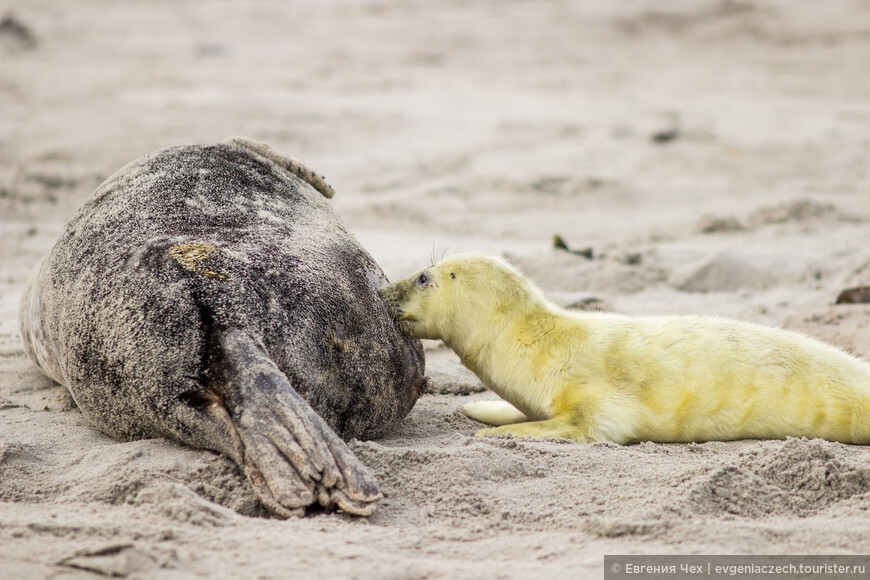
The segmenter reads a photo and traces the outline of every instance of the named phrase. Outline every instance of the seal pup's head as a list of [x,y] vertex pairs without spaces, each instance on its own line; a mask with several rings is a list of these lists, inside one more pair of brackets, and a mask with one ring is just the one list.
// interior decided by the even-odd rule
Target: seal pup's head
[[544,304],[544,299],[534,285],[517,270],[501,258],[478,254],[459,254],[444,259],[434,265],[384,287],[378,291],[398,321],[403,332],[417,338],[440,339],[449,343],[476,333],[481,329],[496,326],[502,321]]

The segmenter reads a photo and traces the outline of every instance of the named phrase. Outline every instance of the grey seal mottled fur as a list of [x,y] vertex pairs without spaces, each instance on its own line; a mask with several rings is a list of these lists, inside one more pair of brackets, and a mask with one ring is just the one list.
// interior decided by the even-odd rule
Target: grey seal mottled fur
[[408,413],[425,387],[423,351],[418,340],[401,335],[376,292],[387,280],[379,267],[341,223],[326,201],[333,189],[299,162],[279,155],[267,147],[241,138],[220,143],[166,148],[131,163],[103,183],[71,220],[22,295],[20,324],[26,350],[47,375],[67,387],[81,410],[101,430],[122,440],[162,436],[226,454],[240,465],[263,504],[279,516],[301,515],[313,503],[366,516],[381,496],[373,477],[340,438],[374,438],[387,432]]

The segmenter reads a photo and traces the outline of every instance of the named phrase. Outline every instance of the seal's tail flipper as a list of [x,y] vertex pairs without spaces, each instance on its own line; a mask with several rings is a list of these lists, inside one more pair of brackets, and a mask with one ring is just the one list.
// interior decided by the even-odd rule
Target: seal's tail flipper
[[249,150],[269,160],[298,177],[312,186],[326,198],[332,198],[335,190],[328,184],[323,176],[316,173],[307,166],[303,161],[282,155],[274,150],[269,145],[241,137],[235,137],[224,140],[224,143],[241,147]]
[[[233,437],[241,465],[259,498],[268,509],[279,516],[303,515],[306,507],[315,504],[328,508],[336,507],[354,515],[369,515],[382,495],[378,490],[373,475],[293,388],[287,377],[279,370],[260,343],[243,330],[213,328],[215,335],[210,364],[217,396],[221,398],[223,405],[212,405],[212,412],[229,414],[220,421],[236,432]],[[232,389],[221,389],[220,384],[232,385]]]

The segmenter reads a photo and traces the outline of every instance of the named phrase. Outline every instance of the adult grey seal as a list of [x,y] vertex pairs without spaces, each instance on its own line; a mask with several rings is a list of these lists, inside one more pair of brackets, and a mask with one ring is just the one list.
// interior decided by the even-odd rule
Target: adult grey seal
[[381,269],[341,223],[324,198],[333,190],[300,162],[280,156],[266,146],[239,138],[221,143],[167,148],[130,163],[101,185],[67,225],[22,295],[20,321],[26,350],[48,376],[65,386],[87,418],[108,435],[127,440],[161,436],[226,454],[242,468],[262,503],[278,516],[302,515],[314,503],[366,516],[381,496],[371,474],[340,438],[375,438],[387,432],[409,412],[426,385],[421,342],[401,335],[376,291],[387,282]]

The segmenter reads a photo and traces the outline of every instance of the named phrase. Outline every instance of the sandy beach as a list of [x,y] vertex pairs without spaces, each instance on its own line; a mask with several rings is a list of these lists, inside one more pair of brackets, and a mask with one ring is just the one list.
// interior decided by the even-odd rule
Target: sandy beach
[[[715,314],[801,331],[862,357],[870,357],[870,305],[834,303],[841,289],[870,283],[870,5],[859,0],[801,1],[508,0],[212,1],[6,0],[0,14],[0,578],[602,578],[604,554],[855,554],[870,550],[870,448],[818,440],[750,441],[634,445],[472,437],[479,426],[458,411],[466,401],[494,398],[442,343],[425,341],[430,388],[396,431],[381,440],[350,442],[351,449],[375,472],[385,497],[368,519],[331,512],[285,521],[268,517],[234,463],[221,456],[163,440],[116,442],[90,426],[63,387],[49,380],[25,355],[18,326],[18,301],[27,279],[74,212],[101,182],[127,162],[162,147],[245,135],[305,161],[334,186],[336,212],[392,280],[421,268],[435,256],[474,251],[506,256],[559,305],[632,314]],[[569,249],[554,248],[557,234]]]

